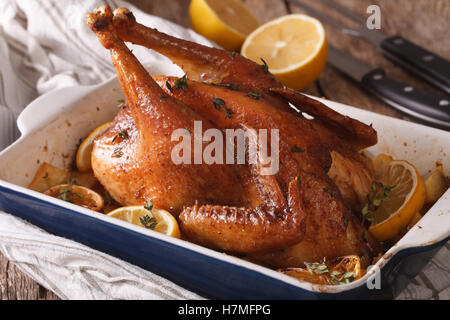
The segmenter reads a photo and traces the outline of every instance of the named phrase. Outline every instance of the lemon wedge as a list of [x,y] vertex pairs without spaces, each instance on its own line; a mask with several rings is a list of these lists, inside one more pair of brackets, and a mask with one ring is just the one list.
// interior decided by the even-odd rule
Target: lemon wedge
[[111,126],[111,121],[102,125],[97,128],[82,142],[78,148],[76,155],[76,163],[77,169],[81,172],[86,172],[92,170],[91,155],[93,147],[93,143],[95,139],[104,133]]
[[373,162],[376,175],[383,185],[390,188],[389,197],[381,202],[377,208],[373,213],[373,220],[369,230],[376,239],[380,241],[384,241],[390,239],[401,232],[410,222],[413,218],[420,210],[425,203],[426,195],[425,185],[423,179],[416,168],[408,162],[403,160],[393,160],[388,156],[383,155],[375,158]]
[[241,1],[237,0],[192,0],[190,6],[190,15],[192,26],[195,31],[221,46],[227,50],[239,50],[247,35],[249,34],[260,25],[259,21]]
[[169,212],[161,209],[151,208],[151,209],[144,206],[129,206],[119,208],[107,214],[109,216],[143,227],[177,238],[181,237],[180,229],[176,220]]
[[295,90],[303,89],[312,83],[318,78],[325,66],[328,54],[328,48],[326,38],[325,31],[322,25],[318,20],[303,14],[292,14],[278,18],[263,25],[258,28],[249,35],[242,46],[241,55],[260,64],[263,59],[266,62],[270,72],[274,75],[285,85]]

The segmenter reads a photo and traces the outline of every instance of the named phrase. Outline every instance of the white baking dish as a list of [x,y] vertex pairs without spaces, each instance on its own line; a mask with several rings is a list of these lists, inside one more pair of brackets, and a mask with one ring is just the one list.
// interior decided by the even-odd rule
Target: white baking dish
[[[445,193],[416,226],[412,229],[377,262],[376,266],[362,278],[349,284],[337,286],[323,286],[302,282],[264,267],[181,240],[171,238],[150,230],[138,227],[30,190],[26,188],[41,164],[45,161],[62,168],[67,168],[72,162],[77,142],[99,125],[111,120],[117,112],[117,99],[124,99],[117,78],[107,82],[96,86],[67,88],[56,91],[41,97],[30,104],[19,117],[18,126],[22,134],[20,139],[0,154],[0,205],[6,211],[23,218],[55,234],[70,238],[134,263],[209,297],[226,298],[292,298],[359,297],[367,292],[366,280],[381,268],[382,272],[391,272],[393,266],[405,257],[413,253],[431,249],[448,241],[450,234],[450,189]],[[398,159],[406,159],[415,165],[422,175],[434,169],[437,163],[442,163],[446,175],[450,177],[450,133],[420,125],[384,116],[326,100],[320,100],[331,108],[368,124],[372,123],[379,136],[379,143],[367,151],[372,154],[387,153]],[[173,74],[177,71],[168,64],[167,73]],[[147,250],[147,246],[152,246],[154,252]]]

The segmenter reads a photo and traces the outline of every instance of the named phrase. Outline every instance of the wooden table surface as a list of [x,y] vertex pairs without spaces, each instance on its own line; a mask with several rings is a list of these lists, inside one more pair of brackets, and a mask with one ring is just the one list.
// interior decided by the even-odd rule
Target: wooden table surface
[[[380,6],[382,19],[381,26],[383,32],[390,35],[399,34],[412,41],[450,60],[450,11],[449,0],[334,0],[363,17],[367,17],[366,10],[369,5],[376,4]],[[317,82],[304,90],[305,93],[325,97],[332,100],[395,117],[413,121],[414,120],[397,112],[368,95],[350,80],[328,65]],[[419,87],[435,90],[414,78],[392,63],[384,59],[372,45],[362,40],[343,35],[338,31],[325,24],[328,40],[333,45],[374,66],[384,67],[389,76],[399,81]],[[0,299],[59,299],[56,295],[41,286],[20,271],[0,253]],[[186,27],[190,27],[188,11],[189,0],[130,0],[130,2],[145,12],[165,18]],[[259,18],[261,22],[266,22],[280,16],[290,13],[301,13],[300,9],[283,0],[243,0]],[[319,9],[326,13],[351,26],[351,22],[343,18],[314,0],[303,0],[311,6]]]

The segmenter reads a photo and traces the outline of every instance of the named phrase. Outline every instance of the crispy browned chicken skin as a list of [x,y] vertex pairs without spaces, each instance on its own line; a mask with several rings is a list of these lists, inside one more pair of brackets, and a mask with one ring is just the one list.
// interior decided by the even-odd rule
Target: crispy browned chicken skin
[[[178,216],[183,233],[193,241],[216,249],[245,254],[256,254],[264,261],[266,252],[274,252],[300,246],[296,262],[350,254],[368,254],[377,250],[376,244],[349,208],[349,199],[344,199],[339,187],[333,180],[339,180],[340,184],[348,186],[351,178],[344,176],[332,180],[328,174],[332,165],[333,154],[337,154],[370,179],[370,170],[357,150],[376,143],[376,132],[370,127],[335,112],[325,106],[298,93],[283,88],[275,78],[260,66],[236,54],[175,38],[138,24],[127,9],[117,9],[113,15],[106,5],[87,15],[87,22],[105,48],[109,50],[128,103],[116,118],[112,127],[95,142],[92,158],[94,173],[115,199],[122,204],[142,204],[150,200],[158,207],[170,210]],[[260,165],[175,165],[169,157],[175,144],[170,138],[173,131],[182,127],[192,133],[194,121],[202,121],[204,131],[209,128],[228,129],[278,129],[280,137],[279,148],[280,169],[277,174],[265,176],[260,174]],[[122,41],[128,41],[145,46],[166,55],[186,71],[189,80],[187,90],[176,87],[174,78],[159,77],[153,80]],[[232,112],[232,117],[224,117],[224,113],[214,108],[212,101],[216,98],[221,98]],[[309,120],[289,107],[288,101],[316,118]],[[111,142],[120,130],[127,130],[129,138]],[[120,147],[121,157],[113,156]],[[257,91],[258,98],[248,92]],[[339,170],[335,169],[334,177],[339,176]]]

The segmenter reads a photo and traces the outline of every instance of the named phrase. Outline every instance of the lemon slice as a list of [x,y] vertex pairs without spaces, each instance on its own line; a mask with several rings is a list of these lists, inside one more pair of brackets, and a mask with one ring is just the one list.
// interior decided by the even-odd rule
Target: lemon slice
[[119,208],[107,214],[109,216],[140,226],[165,234],[177,238],[181,236],[178,224],[175,218],[168,212],[164,210],[153,208],[151,210],[147,209],[143,206],[129,206]]
[[390,239],[401,232],[409,223],[425,203],[426,195],[425,187],[423,179],[415,167],[407,161],[401,160],[396,161],[394,160],[389,161],[389,157],[383,156],[381,161],[373,161],[377,177],[382,182],[384,186],[393,186],[389,193],[389,198],[382,201],[380,205],[373,213],[373,220],[369,230],[377,240],[382,241]]
[[81,206],[94,211],[100,211],[104,206],[104,201],[102,197],[96,192],[88,188],[81,186],[75,185],[63,184],[52,187],[46,191],[45,190],[45,194],[68,202]]
[[260,25],[259,21],[241,1],[237,0],[192,0],[190,6],[190,15],[192,26],[195,31],[221,46],[227,50],[239,50],[247,35],[249,34]]
[[305,88],[317,79],[325,66],[328,54],[328,48],[326,40],[325,30],[319,21],[311,17],[301,14],[291,14],[276,19],[261,26],[250,34],[242,46],[241,54],[246,57],[261,64],[261,58],[266,62],[271,73],[277,77],[283,84],[293,89],[298,90]]
[[110,126],[112,122],[109,122],[102,125],[97,128],[82,142],[78,148],[76,155],[76,163],[77,169],[81,172],[86,172],[92,170],[91,155],[93,147],[93,143],[96,138],[104,133]]

